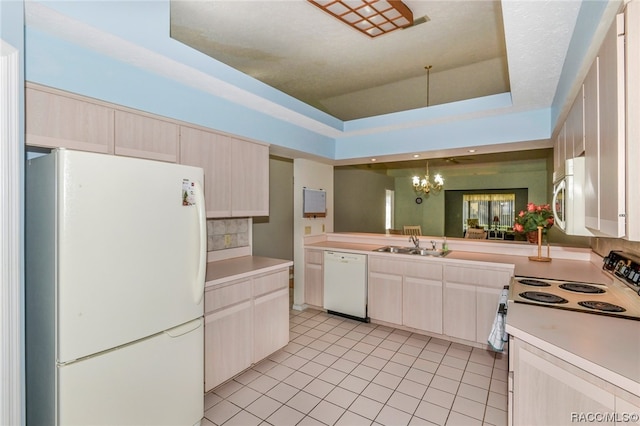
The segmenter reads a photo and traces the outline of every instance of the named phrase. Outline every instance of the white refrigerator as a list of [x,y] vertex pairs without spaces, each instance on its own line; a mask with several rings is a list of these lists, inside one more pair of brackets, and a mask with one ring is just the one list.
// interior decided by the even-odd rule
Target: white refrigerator
[[198,425],[203,415],[203,293],[206,263],[206,229],[204,200],[202,190],[203,172],[200,168],[122,157],[58,149],[47,155],[26,161],[26,271],[25,300],[27,425]]

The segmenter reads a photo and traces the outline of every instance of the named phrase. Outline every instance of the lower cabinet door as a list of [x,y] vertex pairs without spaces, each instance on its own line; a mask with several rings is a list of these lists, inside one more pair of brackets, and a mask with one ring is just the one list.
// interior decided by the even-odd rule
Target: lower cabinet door
[[495,318],[498,307],[498,303],[502,289],[485,287],[478,286],[476,290],[477,294],[476,317],[476,342],[486,344]]
[[368,316],[372,319],[400,325],[402,324],[402,305],[403,301],[402,294],[402,276],[398,275],[384,274],[370,271],[368,283]]
[[[515,352],[513,403],[513,425],[572,425],[584,421],[584,417],[596,413],[615,413],[615,396],[610,392],[614,387],[603,380],[592,375],[551,355],[514,338],[515,346],[508,349]],[[614,425],[613,421],[605,420],[597,423],[601,425]]]
[[305,303],[319,308],[323,307],[324,301],[323,271],[323,264],[313,264],[309,263],[305,265],[305,288],[304,292],[305,296]]
[[443,330],[442,291],[442,281],[428,280],[405,276],[403,288],[403,325],[425,331],[442,334]]
[[210,390],[252,365],[253,347],[253,328],[252,301],[248,300],[205,316],[205,392]]
[[449,336],[472,341],[476,341],[476,286],[452,282],[445,282],[444,286],[445,290],[444,311],[444,334]]
[[287,345],[289,340],[289,287],[255,298],[254,303],[254,348],[253,361],[257,363],[266,357]]

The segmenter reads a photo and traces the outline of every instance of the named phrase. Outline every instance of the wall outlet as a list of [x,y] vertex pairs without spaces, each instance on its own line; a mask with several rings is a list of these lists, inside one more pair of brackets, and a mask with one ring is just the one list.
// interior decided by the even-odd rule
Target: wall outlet
[[231,236],[230,234],[225,234],[224,237],[224,243],[225,247],[229,247],[230,246],[232,241]]
[[305,226],[304,231],[305,235],[307,235],[311,234],[311,226]]

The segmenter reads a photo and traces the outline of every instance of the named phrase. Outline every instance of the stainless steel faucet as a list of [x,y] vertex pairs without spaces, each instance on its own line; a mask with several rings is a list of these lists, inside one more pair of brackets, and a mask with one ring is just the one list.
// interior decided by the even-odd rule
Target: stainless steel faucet
[[432,246],[432,250],[435,250],[433,251],[437,250],[436,243],[436,241],[432,240],[430,242]]
[[411,235],[409,239],[410,242],[414,242],[413,243],[415,247],[415,248],[419,248],[419,240],[417,236]]

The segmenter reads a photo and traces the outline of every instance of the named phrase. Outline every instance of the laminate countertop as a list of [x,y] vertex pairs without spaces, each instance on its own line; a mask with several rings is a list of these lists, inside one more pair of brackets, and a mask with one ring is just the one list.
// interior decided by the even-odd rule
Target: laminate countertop
[[[612,317],[509,302],[506,329],[508,333],[605,380],[633,394],[640,396],[640,321]],[[533,262],[526,256],[454,250],[444,257],[425,257],[413,255],[375,252],[379,244],[352,243],[343,241],[321,241],[304,246],[313,249],[352,251],[382,256],[422,259],[428,262],[438,262],[453,264],[465,263],[479,265],[513,265],[515,276],[522,276],[613,285],[613,277],[602,270],[600,257],[593,255],[591,261],[553,258],[551,262]]]
[[421,256],[407,254],[387,253],[373,251],[379,248],[379,244],[355,243],[339,241],[324,241],[305,245],[305,248],[344,251],[368,254],[370,255],[396,257],[404,259],[416,259],[431,262],[458,263],[463,262],[479,266],[492,264],[497,265],[514,265],[514,275],[521,276],[587,282],[601,284],[607,284],[611,282],[611,276],[602,271],[601,265],[583,260],[561,259],[554,259],[550,262],[538,262],[529,260],[528,256],[524,256],[455,250],[450,251],[445,257]]
[[640,321],[631,320],[524,304],[509,302],[508,306],[506,330],[509,334],[572,364],[635,395],[640,396]]
[[213,286],[234,279],[243,279],[261,273],[266,273],[286,268],[292,265],[292,261],[280,259],[256,256],[244,256],[224,260],[209,262],[207,264],[205,287]]

